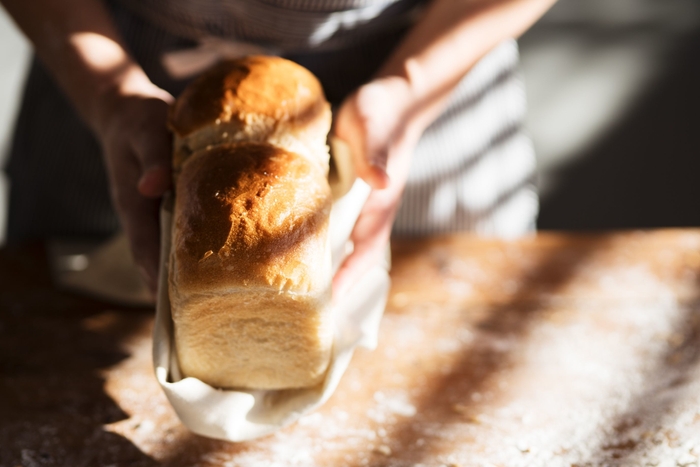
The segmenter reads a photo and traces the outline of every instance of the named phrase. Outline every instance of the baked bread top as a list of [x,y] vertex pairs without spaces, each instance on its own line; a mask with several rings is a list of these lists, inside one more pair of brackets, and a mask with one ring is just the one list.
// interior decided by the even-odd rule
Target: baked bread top
[[185,158],[208,145],[221,142],[248,141],[270,142],[310,157],[323,148],[330,125],[330,107],[325,98],[321,85],[314,75],[303,67],[291,61],[278,57],[253,56],[220,63],[192,82],[172,106],[169,116],[169,126],[175,135],[174,154],[174,168],[177,174]]
[[212,293],[237,287],[253,288],[258,287],[271,288],[284,292],[305,293],[319,288],[328,277],[315,277],[328,272],[320,266],[324,261],[331,197],[325,173],[319,165],[300,156],[269,144],[244,142],[217,146],[194,153],[186,162],[176,185],[177,196],[174,253],[176,257],[176,278],[180,293],[206,292]]

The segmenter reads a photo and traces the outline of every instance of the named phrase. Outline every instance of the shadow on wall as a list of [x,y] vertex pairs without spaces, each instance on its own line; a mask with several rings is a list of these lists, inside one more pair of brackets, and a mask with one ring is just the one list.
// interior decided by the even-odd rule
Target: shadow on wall
[[541,212],[538,225],[541,229],[592,229],[645,228],[672,226],[700,226],[700,119],[697,112],[700,105],[700,31],[688,40],[684,48],[668,58],[668,69],[654,85],[605,136],[572,163],[555,172],[558,183],[541,201]]

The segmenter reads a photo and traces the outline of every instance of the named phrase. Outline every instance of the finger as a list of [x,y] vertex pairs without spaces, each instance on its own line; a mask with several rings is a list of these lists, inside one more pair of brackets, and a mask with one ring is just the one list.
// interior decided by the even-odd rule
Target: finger
[[358,91],[355,103],[360,124],[365,130],[365,158],[369,166],[375,169],[379,169],[386,173],[387,163],[387,149],[393,135],[394,115],[387,114],[391,106],[390,98],[384,85],[381,81],[375,81],[361,87]]
[[388,174],[385,168],[377,166],[370,166],[365,175],[360,177],[374,189],[383,189],[388,187],[390,183],[390,179]]
[[124,227],[125,232],[130,242],[134,262],[140,268],[148,286],[152,293],[156,293],[159,273],[160,247],[160,230],[158,221],[159,201],[143,198],[146,202],[138,206],[125,218]]
[[172,172],[170,168],[162,166],[152,167],[142,174],[138,181],[137,188],[141,195],[150,198],[159,198],[172,186]]
[[380,186],[372,185],[376,188],[385,188],[389,185],[388,167],[390,163],[389,156],[389,148],[393,146],[404,137],[404,133],[406,129],[405,115],[410,98],[409,90],[405,81],[400,78],[391,76],[375,80],[363,86],[358,90],[355,102],[358,118],[361,126],[365,132],[365,157],[372,170],[381,177]]
[[357,99],[355,94],[344,102],[339,111],[336,117],[334,131],[335,135],[347,143],[350,149],[356,174],[373,188],[378,189],[382,189],[389,185],[389,178],[384,167],[371,164],[368,155],[366,126],[367,122],[360,117],[357,105]]
[[154,198],[162,196],[171,186],[171,166],[172,138],[166,127],[168,105],[160,99],[148,99],[144,104],[144,114],[148,116],[138,132],[132,135],[130,140],[133,151],[140,165],[141,173],[137,183],[138,190],[143,196]]
[[354,244],[354,250],[344,261],[333,279],[333,301],[335,302],[345,296],[350,288],[365,274],[383,260],[397,206],[398,198],[397,194],[384,191],[374,191],[367,200],[351,234],[351,239]]
[[336,303],[345,297],[351,288],[367,273],[383,260],[388,241],[388,236],[380,241],[378,237],[372,241],[358,243],[353,251],[345,260],[333,278],[332,301]]
[[137,183],[142,169],[134,153],[123,147],[115,147],[107,155],[113,201],[123,229],[129,241],[134,261],[140,268],[146,277],[150,289],[155,292],[158,274],[160,233],[158,217],[159,201],[145,197],[137,190]]

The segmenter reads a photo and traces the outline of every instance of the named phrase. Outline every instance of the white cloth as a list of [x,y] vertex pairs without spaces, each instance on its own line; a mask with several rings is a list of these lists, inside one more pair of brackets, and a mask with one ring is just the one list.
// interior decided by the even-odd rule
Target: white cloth
[[[356,346],[362,346],[369,349],[376,347],[379,324],[383,313],[389,290],[388,263],[378,265],[365,276],[347,294],[348,299],[333,310],[335,329],[332,357],[324,381],[314,388],[268,391],[260,390],[223,390],[214,388],[195,378],[181,378],[175,351],[172,321],[168,296],[168,266],[172,201],[170,197],[165,198],[161,212],[162,244],[160,279],[154,336],[153,358],[157,380],[181,420],[191,431],[204,436],[232,441],[245,441],[269,434],[293,422],[322,404],[332,395],[348,365]],[[331,213],[330,230],[334,273],[346,255],[350,233],[370,189],[364,182],[357,180],[347,194],[335,202]]]

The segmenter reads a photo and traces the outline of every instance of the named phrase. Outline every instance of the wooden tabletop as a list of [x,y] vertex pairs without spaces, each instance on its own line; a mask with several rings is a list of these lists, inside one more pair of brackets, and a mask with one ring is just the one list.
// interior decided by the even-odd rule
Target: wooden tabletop
[[40,247],[0,250],[0,466],[304,466],[700,466],[700,229],[589,235],[546,234],[516,242],[492,241],[465,236],[393,242],[393,286],[376,351],[358,350],[336,393],[320,410],[272,436],[252,442],[235,444],[194,436],[181,425],[155,381],[151,361],[152,310],[122,310],[56,290],[50,282]]

